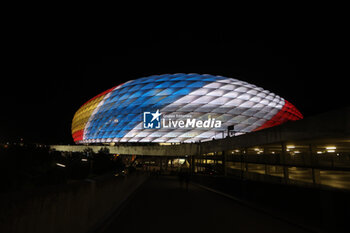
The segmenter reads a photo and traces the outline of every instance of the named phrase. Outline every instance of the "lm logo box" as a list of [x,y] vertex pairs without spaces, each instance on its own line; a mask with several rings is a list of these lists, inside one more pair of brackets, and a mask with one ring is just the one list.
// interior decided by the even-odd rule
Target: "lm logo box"
[[146,129],[157,129],[161,128],[161,113],[159,113],[159,108],[157,111],[153,113],[151,112],[144,112],[143,119],[143,127]]

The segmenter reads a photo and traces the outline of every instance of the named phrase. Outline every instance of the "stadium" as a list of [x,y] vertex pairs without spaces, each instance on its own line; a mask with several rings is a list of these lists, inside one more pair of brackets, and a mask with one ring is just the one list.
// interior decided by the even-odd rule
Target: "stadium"
[[283,98],[267,90],[252,84],[232,78],[203,74],[187,74],[180,73],[174,74],[155,75],[132,80],[109,89],[91,99],[81,106],[75,114],[72,123],[72,134],[74,142],[78,144],[125,142],[180,143],[188,143],[223,138],[228,127],[233,127],[236,135],[242,134],[267,128],[287,122],[302,119],[303,115],[293,105]]

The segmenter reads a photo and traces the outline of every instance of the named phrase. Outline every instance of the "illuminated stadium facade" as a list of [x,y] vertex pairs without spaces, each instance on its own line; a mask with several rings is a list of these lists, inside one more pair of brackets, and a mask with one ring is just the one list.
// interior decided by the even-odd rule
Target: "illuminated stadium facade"
[[178,74],[156,75],[133,80],[109,89],[93,98],[80,107],[74,116],[72,124],[72,133],[74,141],[78,144],[91,143],[134,142],[152,142],[159,143],[196,142],[202,140],[223,137],[223,132],[230,126],[234,125],[235,131],[239,134],[255,131],[281,124],[285,122],[298,120],[303,118],[302,114],[290,103],[281,97],[254,85],[236,79],[219,76],[194,74]]

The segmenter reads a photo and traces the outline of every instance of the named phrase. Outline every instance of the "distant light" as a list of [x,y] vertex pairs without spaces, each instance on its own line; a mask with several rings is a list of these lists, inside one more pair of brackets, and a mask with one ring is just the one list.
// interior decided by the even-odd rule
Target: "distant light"
[[62,167],[66,167],[66,165],[58,163],[56,163],[56,165]]
[[301,152],[299,151],[294,151],[295,154],[296,152],[296,154]]
[[336,151],[334,150],[327,150],[328,153],[334,153]]
[[159,145],[171,145],[173,143],[159,143]]
[[178,160],[179,164],[184,164],[185,163],[185,159],[180,159]]
[[270,153],[275,154],[275,152],[273,151]]
[[320,151],[317,151],[317,154],[322,154],[324,152]]
[[335,150],[337,148],[334,146],[329,146],[331,147],[326,147],[327,150]]
[[294,145],[287,145],[287,148],[292,149],[296,148],[295,147]]
[[80,160],[85,162],[88,161],[87,159],[83,158]]
[[260,149],[258,148],[253,149],[256,151],[260,151]]

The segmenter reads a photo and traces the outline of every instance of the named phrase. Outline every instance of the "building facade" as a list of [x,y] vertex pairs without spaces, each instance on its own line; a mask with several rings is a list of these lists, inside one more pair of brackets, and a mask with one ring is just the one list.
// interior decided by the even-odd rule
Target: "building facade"
[[72,123],[72,136],[76,144],[95,143],[128,142],[149,142],[162,143],[195,142],[215,138],[223,138],[228,126],[233,126],[236,134],[242,134],[278,125],[288,121],[295,121],[303,118],[302,114],[288,101],[277,95],[247,82],[221,76],[194,74],[177,74],[154,75],[130,81],[114,87],[94,97],[81,106],[75,114]]

